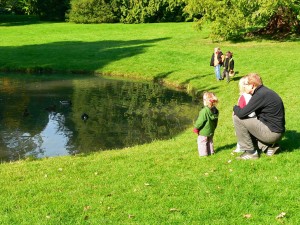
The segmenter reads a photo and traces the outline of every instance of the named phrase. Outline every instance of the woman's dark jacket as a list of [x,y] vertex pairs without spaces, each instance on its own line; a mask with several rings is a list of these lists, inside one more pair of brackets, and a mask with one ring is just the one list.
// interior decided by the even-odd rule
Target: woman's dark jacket
[[[221,65],[223,64],[222,59],[223,52],[222,54],[221,50],[218,54],[217,58],[219,62],[220,66]],[[214,66],[214,59],[215,53],[213,53],[211,58],[210,65],[210,66]]]

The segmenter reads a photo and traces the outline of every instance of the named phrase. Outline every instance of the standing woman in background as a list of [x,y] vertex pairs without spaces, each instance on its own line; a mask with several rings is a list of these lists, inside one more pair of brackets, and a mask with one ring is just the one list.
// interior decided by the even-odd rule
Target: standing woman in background
[[217,81],[221,80],[222,79],[221,77],[221,73],[220,69],[223,63],[223,54],[219,47],[215,47],[217,48],[214,48],[214,53],[212,55],[210,63],[210,66],[214,66],[215,73]]

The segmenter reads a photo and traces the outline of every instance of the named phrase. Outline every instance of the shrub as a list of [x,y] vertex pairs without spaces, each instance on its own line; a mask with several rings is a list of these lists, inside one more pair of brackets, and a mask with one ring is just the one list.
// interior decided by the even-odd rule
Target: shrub
[[67,14],[68,20],[68,21],[78,23],[111,23],[116,22],[118,21],[113,11],[112,5],[108,3],[104,0],[77,0],[71,2],[71,9],[69,13]]

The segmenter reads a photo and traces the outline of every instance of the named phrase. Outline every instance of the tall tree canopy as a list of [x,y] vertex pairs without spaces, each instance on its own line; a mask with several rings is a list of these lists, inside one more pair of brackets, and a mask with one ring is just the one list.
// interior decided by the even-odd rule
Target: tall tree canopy
[[212,30],[211,36],[215,39],[228,39],[237,38],[246,33],[251,31],[253,32],[269,34],[288,33],[299,33],[300,31],[299,25],[300,19],[300,0],[220,0],[187,0],[187,4],[185,11],[191,15],[202,15],[198,22],[200,28],[205,22],[211,22]]
[[112,22],[133,23],[165,22],[181,22],[186,20],[187,14],[183,12],[185,5],[185,0],[71,0],[71,8],[67,15],[69,21],[77,23],[108,23]]
[[65,14],[68,9],[70,4],[70,0],[0,0],[0,14],[7,13],[5,14],[35,15],[39,17],[39,18],[43,20],[64,21],[65,19]]

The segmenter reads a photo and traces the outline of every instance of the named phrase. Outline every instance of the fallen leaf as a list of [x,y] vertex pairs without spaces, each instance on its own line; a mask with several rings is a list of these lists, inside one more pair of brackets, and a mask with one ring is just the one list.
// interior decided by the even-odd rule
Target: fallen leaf
[[252,217],[252,215],[250,214],[244,214],[243,217],[248,219]]
[[129,213],[128,218],[134,218],[135,216],[130,214]]
[[281,212],[276,218],[277,219],[283,218],[287,215],[286,214],[285,212]]
[[85,206],[84,209],[84,211],[86,211],[90,209],[92,207],[88,206]]
[[231,163],[232,161],[233,160],[228,160],[228,163]]
[[170,212],[173,212],[180,211],[180,210],[176,208],[172,208],[171,207]]

